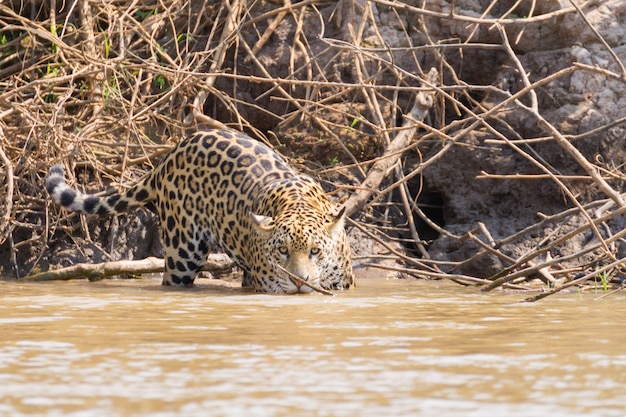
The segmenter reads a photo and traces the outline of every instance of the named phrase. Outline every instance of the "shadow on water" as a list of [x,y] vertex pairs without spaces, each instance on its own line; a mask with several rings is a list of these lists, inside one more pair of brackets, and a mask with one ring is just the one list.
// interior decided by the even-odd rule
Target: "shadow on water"
[[191,290],[163,289],[156,280],[40,283],[0,282],[0,416],[176,416],[180,415],[241,416],[458,416],[462,415],[551,416],[626,416],[626,302],[624,294],[593,302],[594,295],[560,294],[534,304],[519,303],[520,294],[483,294],[451,283],[363,278],[358,289],[333,298],[320,295],[298,296],[270,296],[208,283]]

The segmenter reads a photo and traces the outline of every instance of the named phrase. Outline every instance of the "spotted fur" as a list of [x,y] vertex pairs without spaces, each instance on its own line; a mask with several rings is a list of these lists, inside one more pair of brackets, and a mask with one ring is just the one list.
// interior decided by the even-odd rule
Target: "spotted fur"
[[159,215],[165,254],[164,285],[191,285],[206,261],[210,246],[216,245],[230,256],[244,271],[244,276],[257,292],[282,293],[311,292],[311,287],[295,282],[276,268],[277,263],[309,283],[328,289],[348,289],[354,285],[349,246],[344,227],[344,210],[336,210],[319,185],[312,178],[297,173],[276,153],[265,145],[238,132],[227,130],[210,130],[197,133],[176,146],[145,179],[124,193],[103,198],[75,190],[65,183],[63,168],[59,165],[52,166],[46,181],[46,189],[54,201],[69,210],[100,215],[121,213],[131,208],[152,203]]

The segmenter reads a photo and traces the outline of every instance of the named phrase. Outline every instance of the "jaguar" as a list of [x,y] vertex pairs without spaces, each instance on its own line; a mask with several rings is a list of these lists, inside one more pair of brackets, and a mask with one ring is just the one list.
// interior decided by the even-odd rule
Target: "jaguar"
[[140,206],[151,205],[159,215],[165,266],[162,285],[192,286],[197,275],[206,262],[210,248],[217,248],[229,255],[244,272],[244,281],[250,284],[256,292],[279,293],[311,293],[317,286],[326,290],[354,288],[350,247],[344,226],[345,207],[340,208],[331,202],[319,184],[309,176],[297,172],[277,153],[263,143],[234,130],[208,130],[196,132],[179,143],[141,180],[126,191],[106,196],[84,193],[66,184],[63,166],[55,164],[49,170],[45,186],[53,201],[71,211],[98,215],[119,214]]

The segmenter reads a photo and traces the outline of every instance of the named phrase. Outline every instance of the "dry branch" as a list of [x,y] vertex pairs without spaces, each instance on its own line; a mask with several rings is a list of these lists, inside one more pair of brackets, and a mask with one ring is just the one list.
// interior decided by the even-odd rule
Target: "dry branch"
[[[418,124],[424,120],[434,103],[434,99],[436,91],[434,90],[419,91],[416,95],[414,105],[406,116],[401,130],[385,150],[384,157],[376,162],[371,168],[366,179],[360,185],[358,190],[352,194],[345,204],[347,216],[349,216],[360,210],[379,187],[381,183],[402,156],[400,150],[405,149],[417,131]],[[432,87],[437,84],[439,75],[438,71],[433,67],[429,72],[425,79],[425,87]]]
[[13,168],[12,164],[3,149],[6,142],[6,139],[3,132],[2,126],[0,126],[0,159],[5,167],[5,175],[6,189],[5,202],[2,217],[0,220],[0,245],[5,242],[10,233],[10,221],[12,217],[13,205],[14,183]]
[[[202,82],[202,87],[195,97],[193,102],[192,113],[196,120],[202,121],[207,117],[203,113],[204,104],[210,93],[217,78],[215,74],[222,68],[228,49],[236,36],[236,31],[240,24],[240,16],[243,10],[243,3],[238,0],[230,0],[222,2],[222,7],[226,15],[224,26],[222,30],[219,45],[213,55],[214,59],[208,71],[211,74]],[[185,121],[186,124],[191,124],[192,120],[188,117]]]

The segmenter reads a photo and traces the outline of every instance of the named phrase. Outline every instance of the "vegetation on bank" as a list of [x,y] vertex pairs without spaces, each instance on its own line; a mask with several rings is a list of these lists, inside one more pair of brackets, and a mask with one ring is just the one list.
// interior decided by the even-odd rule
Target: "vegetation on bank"
[[[62,161],[73,184],[91,191],[121,186],[142,176],[162,154],[189,132],[205,127],[226,126],[246,132],[281,150],[298,166],[321,179],[330,192],[350,206],[352,232],[379,241],[379,254],[356,252],[357,262],[422,278],[449,279],[488,291],[496,288],[545,290],[536,299],[572,286],[610,289],[622,287],[621,258],[624,254],[624,116],[603,118],[582,106],[585,101],[596,107],[606,97],[594,90],[619,92],[626,89],[625,53],[592,22],[585,1],[565,8],[554,2],[482,1],[479,10],[474,2],[458,1],[428,7],[412,1],[350,0],[259,1],[64,2],[10,1],[0,3],[0,228],[0,273],[15,278],[58,266],[54,260],[69,247],[77,248],[73,258],[114,260],[115,220],[97,221],[62,212],[51,205],[42,184],[50,165]],[[444,187],[446,166],[450,176],[477,169],[470,179],[487,193],[494,190],[517,205],[507,212],[452,200],[463,193],[463,181],[450,182],[459,188]],[[557,32],[560,24],[585,28],[586,37],[563,44],[565,36]],[[526,200],[548,198],[541,194],[551,194],[545,207],[528,206],[533,217],[513,218]],[[583,59],[573,47],[590,41],[601,54]],[[542,42],[553,42],[558,50],[538,65]],[[578,97],[572,95],[577,82],[583,86]],[[471,157],[487,165],[473,168]]]

